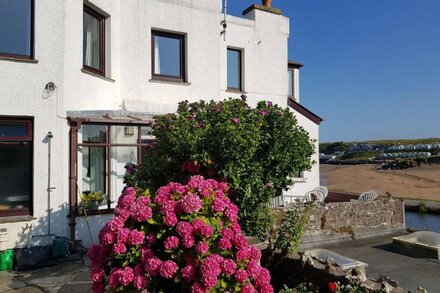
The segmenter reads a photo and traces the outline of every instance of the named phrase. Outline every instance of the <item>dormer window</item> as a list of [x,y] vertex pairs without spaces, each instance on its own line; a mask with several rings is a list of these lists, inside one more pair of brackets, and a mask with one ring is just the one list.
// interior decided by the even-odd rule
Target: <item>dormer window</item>
[[299,100],[299,90],[298,86],[299,76],[299,69],[304,66],[302,65],[304,64],[292,61],[289,61],[288,64],[288,72],[287,70],[288,76],[288,97],[298,102]]

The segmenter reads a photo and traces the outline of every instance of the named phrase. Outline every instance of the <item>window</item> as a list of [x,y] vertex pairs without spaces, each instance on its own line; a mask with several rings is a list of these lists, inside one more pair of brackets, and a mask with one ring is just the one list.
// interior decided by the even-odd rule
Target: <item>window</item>
[[288,71],[288,96],[293,98],[294,96],[294,69],[289,68]]
[[0,216],[29,215],[31,210],[32,188],[32,151],[32,120],[28,119],[12,119],[0,118]]
[[236,90],[241,91],[243,90],[242,85],[242,53],[240,50],[234,49],[227,49],[227,89],[230,90]]
[[83,124],[79,131],[79,141],[77,145],[78,177],[78,182],[79,194],[90,192],[100,192],[105,195],[106,201],[101,204],[98,210],[109,210],[115,207],[119,196],[124,188],[124,182],[123,178],[126,172],[125,165],[132,163],[140,165],[143,155],[153,139],[151,135],[151,127],[143,125],[117,125],[95,124]]
[[297,172],[296,173],[296,174],[294,178],[303,179],[304,179],[304,171],[299,171]]
[[152,79],[185,82],[185,39],[184,35],[174,34],[166,32],[152,31]]
[[31,59],[33,58],[33,26],[34,0],[0,0],[0,56],[10,57],[14,58]]
[[88,6],[84,4],[83,19],[83,65],[84,69],[85,69],[104,76],[105,74],[105,16]]

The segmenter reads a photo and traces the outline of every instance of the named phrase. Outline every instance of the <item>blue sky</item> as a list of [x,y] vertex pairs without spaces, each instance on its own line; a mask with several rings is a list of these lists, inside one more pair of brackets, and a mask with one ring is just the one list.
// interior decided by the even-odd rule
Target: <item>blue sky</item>
[[[411,138],[440,137],[440,0],[273,0],[273,6],[281,9],[290,19],[291,33],[289,41],[289,59],[305,63],[301,71],[301,103],[325,119],[320,130],[321,142],[372,139]],[[238,0],[229,2],[229,14],[236,15],[256,1]]]

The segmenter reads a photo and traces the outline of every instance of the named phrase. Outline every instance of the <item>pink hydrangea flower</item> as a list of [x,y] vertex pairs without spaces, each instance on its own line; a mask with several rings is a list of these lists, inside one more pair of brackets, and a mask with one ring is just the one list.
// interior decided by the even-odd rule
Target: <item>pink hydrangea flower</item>
[[130,284],[133,281],[134,277],[134,273],[132,268],[130,267],[126,267],[120,271],[120,277],[119,281],[122,285],[126,286]]
[[115,244],[114,243],[112,250],[115,254],[121,254],[125,253],[127,249],[125,244],[120,242]]
[[222,230],[221,229],[220,234],[221,236],[226,239],[231,240],[234,238],[235,234],[232,230],[233,229],[227,228],[226,228]]
[[228,276],[230,276],[234,274],[237,267],[236,263],[232,260],[230,259],[226,259],[222,262],[221,266],[222,272]]
[[212,236],[214,232],[213,228],[208,224],[204,224],[199,230],[200,235],[203,237],[208,238]]
[[114,268],[110,271],[109,278],[109,283],[110,287],[115,289],[116,288],[119,286],[120,282],[119,283],[120,278],[120,274],[122,270],[119,268]]
[[233,204],[229,204],[227,208],[226,207],[225,215],[228,220],[234,222],[238,219],[238,208],[237,206]]
[[139,245],[143,243],[145,236],[143,232],[136,230],[132,230],[129,235],[128,238],[127,242],[132,245]]
[[148,206],[135,205],[132,210],[131,218],[135,221],[138,222],[143,222],[148,220],[152,218],[153,213],[152,209]]
[[215,275],[211,274],[205,274],[207,275],[202,275],[201,281],[205,288],[208,289],[212,289],[217,283],[218,279]]
[[235,272],[234,276],[237,281],[241,283],[245,283],[248,278],[248,275],[246,271],[241,269]]
[[248,272],[248,276],[254,279],[257,279],[259,276],[261,269],[261,267],[255,262],[251,262],[247,264],[246,271]]
[[237,261],[240,261],[249,260],[251,254],[250,253],[250,248],[248,247],[244,247],[237,251],[236,256]]
[[184,279],[188,281],[192,281],[196,279],[197,274],[195,266],[189,265],[187,266],[186,266],[181,270],[182,276]]
[[170,227],[172,227],[176,225],[178,221],[176,214],[169,212],[171,213],[166,213],[164,219],[166,225]]
[[176,230],[179,235],[179,236],[183,237],[187,235],[191,235],[194,231],[194,230],[193,226],[188,222],[182,221],[178,223],[176,227]]
[[134,203],[136,192],[135,188],[131,187],[126,187],[128,188],[125,188],[122,194],[119,198],[118,201],[118,207],[120,208],[127,209]]
[[196,248],[196,250],[200,255],[204,255],[209,249],[209,247],[207,243],[202,241],[197,244],[195,250]]
[[93,282],[101,282],[103,281],[105,277],[105,273],[103,269],[99,268],[91,271],[91,275],[90,276]]
[[271,279],[270,272],[265,268],[260,268],[258,276],[255,280],[256,285],[261,288],[267,285],[268,284],[270,284]]
[[181,203],[182,207],[184,212],[188,214],[197,213],[202,207],[202,202],[199,197],[199,196],[191,194],[187,194],[182,198]]
[[164,261],[160,267],[160,275],[165,278],[170,279],[173,277],[176,272],[178,268],[177,264],[173,261],[167,260],[169,261]]
[[164,241],[164,245],[165,249],[170,250],[177,248],[179,245],[179,238],[178,238],[175,236],[170,236]]
[[232,244],[230,240],[225,238],[221,238],[218,243],[218,249],[219,249],[223,251],[228,250],[232,248]]
[[243,235],[239,234],[236,234],[234,237],[232,243],[233,241],[234,247],[235,245],[238,249],[247,248],[248,246],[248,244],[246,239]]
[[241,288],[241,292],[244,293],[258,293],[258,291],[250,284],[248,284],[246,285]]
[[117,242],[120,242],[125,243],[127,240],[130,233],[130,230],[127,228],[122,228],[117,235]]
[[191,288],[191,293],[206,293],[207,291],[201,283],[200,283],[197,282],[193,284]]
[[221,198],[217,197],[214,201],[212,207],[213,211],[216,212],[223,212],[225,209],[227,205],[225,201]]
[[158,258],[156,257],[152,257],[145,262],[145,267],[144,267],[147,273],[148,272],[151,276],[155,277],[154,276],[158,275],[160,268],[163,262]]
[[135,276],[133,282],[135,289],[141,290],[146,288],[148,284],[148,279],[144,276]]
[[194,236],[190,235],[185,235],[182,240],[182,243],[185,248],[189,248],[193,247],[193,246],[195,242],[195,240]]
[[199,186],[204,180],[204,178],[202,176],[198,175],[194,176],[192,176],[187,184],[189,188],[193,189],[197,189]]

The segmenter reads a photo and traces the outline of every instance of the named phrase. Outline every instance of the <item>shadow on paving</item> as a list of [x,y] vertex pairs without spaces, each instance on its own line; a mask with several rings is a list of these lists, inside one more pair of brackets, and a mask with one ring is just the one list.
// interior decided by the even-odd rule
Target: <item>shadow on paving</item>
[[91,292],[91,281],[89,277],[89,267],[78,260],[74,262],[64,263],[50,267],[44,267],[32,270],[20,271],[0,272],[0,292],[16,293],[59,292],[75,292],[82,293]]
[[386,275],[397,281],[406,290],[414,291],[419,286],[423,287],[431,293],[440,293],[440,261],[431,259],[412,257],[398,253],[396,249],[392,244],[392,237],[399,235],[391,235],[387,236],[383,236],[362,240],[351,241],[337,244],[327,245],[321,248],[329,249],[342,255],[348,257],[367,263],[368,266],[366,270],[368,277],[377,278],[382,274]]

